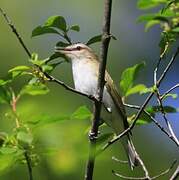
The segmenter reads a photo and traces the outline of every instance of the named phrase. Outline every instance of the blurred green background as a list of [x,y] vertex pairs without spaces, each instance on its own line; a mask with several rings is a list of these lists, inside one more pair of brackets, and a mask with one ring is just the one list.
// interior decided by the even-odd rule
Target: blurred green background
[[[52,35],[45,35],[31,39],[31,33],[34,28],[44,22],[49,16],[56,15],[61,15],[65,17],[70,24],[79,24],[81,28],[80,33],[72,33],[71,36],[74,41],[79,42],[85,42],[91,37],[95,35],[100,34],[103,16],[103,0],[74,0],[76,1],[64,0],[43,1],[37,0],[15,0],[11,1],[5,0],[1,0],[0,5],[8,14],[11,18],[28,46],[33,52],[37,52],[41,58],[45,58],[52,54],[56,43],[59,37]],[[59,179],[66,180],[76,180],[83,179],[88,151],[88,139],[87,130],[90,124],[90,121],[71,120],[52,124],[36,128],[33,132],[35,137],[34,143],[36,152],[39,153],[39,163],[34,169],[34,179],[43,180],[55,180]],[[144,60],[146,61],[147,66],[142,72],[137,82],[145,83],[148,86],[152,85],[152,74],[154,67],[159,55],[159,50],[158,45],[160,33],[159,28],[154,28],[145,34],[143,25],[136,23],[136,19],[142,12],[137,9],[136,0],[113,0],[112,25],[112,33],[117,37],[118,41],[111,41],[108,59],[108,70],[118,86],[122,71],[126,68]],[[173,160],[179,157],[179,153],[176,147],[153,123],[143,126],[135,127],[133,135],[133,141],[138,151],[152,176],[156,174],[169,167]],[[64,114],[69,114],[74,112],[79,106],[90,103],[87,99],[67,91],[63,88],[54,84],[49,84],[50,93],[44,96],[35,96],[37,97],[25,96],[18,105],[18,111],[23,120],[28,120],[41,114],[49,114],[53,115]],[[15,66],[28,64],[28,58],[16,38],[7,25],[2,17],[0,17],[0,78],[6,76],[8,70]],[[103,180],[120,179],[111,174],[112,169],[127,175],[142,175],[139,168],[135,169],[134,173],[129,170],[128,166],[120,164],[110,158],[114,156],[124,160],[126,158],[119,144],[115,144],[101,155],[97,158],[94,175],[96,180],[103,179]],[[22,165],[15,165],[6,171],[0,174],[0,180],[26,180],[28,177],[26,166]],[[56,69],[54,76],[73,86],[70,64],[66,63]],[[0,131],[12,132],[13,122],[4,115],[8,112],[8,107],[0,105]],[[176,71],[179,63],[177,62],[173,69],[168,75],[167,79],[162,85],[162,92],[177,82],[178,71]],[[133,104],[141,104],[146,96],[133,96],[127,101]],[[177,114],[170,116],[171,122],[179,137]],[[17,89],[23,84],[24,80],[19,80],[13,85]],[[166,102],[178,106],[178,100],[171,100]],[[98,54],[99,50],[99,43],[93,46]],[[43,153],[45,148],[51,148],[51,153]],[[163,180],[168,178],[172,172],[172,170],[167,176],[159,178]],[[106,128],[106,131],[110,130]]]

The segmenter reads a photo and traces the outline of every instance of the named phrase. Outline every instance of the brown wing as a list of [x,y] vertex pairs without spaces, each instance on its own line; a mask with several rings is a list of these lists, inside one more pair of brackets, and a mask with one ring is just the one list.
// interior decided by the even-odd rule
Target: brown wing
[[114,83],[108,72],[106,70],[105,77],[106,83],[105,85],[108,91],[112,98],[114,103],[116,106],[118,110],[120,115],[121,115],[123,119],[124,127],[127,128],[129,127],[129,125],[127,121],[127,118],[125,110],[120,94],[118,92],[117,88]]

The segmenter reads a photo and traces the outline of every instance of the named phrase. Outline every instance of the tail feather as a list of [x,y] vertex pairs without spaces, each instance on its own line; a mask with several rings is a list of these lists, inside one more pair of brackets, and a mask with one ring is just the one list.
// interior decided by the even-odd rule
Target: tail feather
[[124,148],[128,157],[129,164],[132,170],[134,169],[134,167],[138,165],[138,160],[137,156],[138,156],[134,146],[131,139],[128,137],[123,137],[122,142]]

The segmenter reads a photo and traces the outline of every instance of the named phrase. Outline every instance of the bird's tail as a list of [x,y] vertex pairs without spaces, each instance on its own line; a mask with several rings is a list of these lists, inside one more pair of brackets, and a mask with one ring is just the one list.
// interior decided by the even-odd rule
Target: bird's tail
[[128,158],[129,164],[132,170],[134,169],[134,167],[138,165],[138,160],[137,156],[138,156],[134,146],[131,139],[130,138],[128,134],[127,136],[123,137],[122,140],[122,144],[124,148],[124,149],[126,152]]

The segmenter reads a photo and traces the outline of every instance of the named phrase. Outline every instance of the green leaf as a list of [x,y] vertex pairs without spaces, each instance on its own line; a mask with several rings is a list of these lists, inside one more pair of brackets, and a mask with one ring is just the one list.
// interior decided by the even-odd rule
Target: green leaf
[[11,93],[8,89],[7,87],[0,87],[0,102],[1,104],[4,103],[10,104],[12,98],[12,94]]
[[17,66],[13,68],[8,71],[9,74],[10,72],[12,76],[12,80],[13,79],[21,75],[26,75],[30,73],[28,72],[27,71],[31,69],[30,67],[26,66]]
[[162,3],[166,3],[168,1],[166,0],[139,0],[137,4],[138,8],[143,9],[147,9],[152,8],[158,6]]
[[[152,122],[151,118],[143,112],[142,112],[139,118],[136,123],[136,125],[144,125]],[[132,114],[134,115],[129,116],[127,119],[130,125],[131,124],[132,124],[135,118],[136,114]],[[152,115],[151,113],[151,116],[155,116],[154,112]]]
[[19,141],[25,145],[29,145],[32,144],[33,139],[32,135],[26,132],[22,131],[20,131],[19,133],[18,131],[17,137],[18,141]]
[[99,35],[95,36],[88,40],[89,41],[85,44],[89,46],[90,45],[101,41],[102,35]]
[[147,22],[145,26],[145,32],[146,32],[152,27],[155,25],[160,24],[160,21],[158,20],[151,20]]
[[43,95],[48,93],[49,91],[49,90],[46,85],[45,85],[41,83],[36,83],[34,84],[29,84],[24,87],[21,91],[20,93],[21,95],[26,94],[35,96],[33,95]]
[[140,69],[142,69],[145,65],[145,63],[143,62],[138,64],[137,64],[131,67],[126,69],[127,70],[124,70],[122,74],[120,83],[120,87],[124,96],[126,96],[127,93],[133,85],[134,81],[136,78]]
[[53,66],[45,64],[46,65],[42,65],[42,71],[44,72],[48,72],[48,73],[52,71],[53,70]]
[[10,79],[6,80],[0,79],[0,86],[3,86],[7,84],[12,82],[12,80]]
[[58,34],[60,33],[56,30],[50,27],[43,26],[39,26],[35,28],[32,32],[31,38],[32,37],[39,36],[40,35],[52,33],[50,34]]
[[1,147],[0,149],[0,153],[5,154],[12,154],[17,152],[17,148],[11,147]]
[[169,97],[173,97],[171,98],[176,99],[178,96],[178,94],[174,94],[170,93],[166,95],[162,98],[165,99]]
[[42,114],[43,115],[39,115],[39,116],[32,119],[33,120],[28,121],[28,123],[35,126],[36,127],[40,127],[38,126],[42,127],[40,126],[53,123],[69,120],[70,118],[70,116],[68,115],[54,115],[56,116],[52,115],[48,115]]
[[13,68],[8,71],[10,73],[16,71],[26,71],[30,69],[30,67],[26,66],[17,66]]
[[125,96],[127,97],[128,96],[133,94],[140,93],[144,91],[145,88],[146,90],[146,86],[143,84],[139,84],[131,88],[127,91]]
[[7,170],[8,169],[15,164],[15,160],[16,160],[13,154],[9,154],[5,155],[4,154],[0,154],[0,174]]
[[70,30],[73,30],[79,32],[80,30],[80,29],[79,25],[72,25],[70,28]]
[[49,17],[45,23],[45,27],[54,27],[59,29],[65,32],[67,31],[66,21],[65,21],[64,17],[60,16],[53,16]]
[[146,15],[142,15],[138,17],[137,22],[144,22],[149,21],[154,19],[155,15],[156,14],[144,14]]
[[173,32],[179,33],[179,27],[175,27],[177,28],[172,29]]
[[140,90],[140,94],[146,94],[147,93],[154,92],[154,87],[151,87],[147,88],[147,87],[141,91]]
[[80,107],[71,115],[71,119],[76,119],[83,120],[89,118],[93,117],[92,116],[92,114],[86,106],[82,106]]
[[[148,108],[147,107],[147,111],[152,114],[161,112],[161,110],[160,106],[153,106]],[[177,113],[178,112],[177,109],[171,106],[165,106],[163,107],[166,114],[167,113]]]

